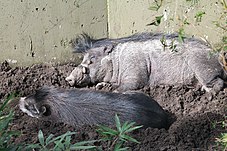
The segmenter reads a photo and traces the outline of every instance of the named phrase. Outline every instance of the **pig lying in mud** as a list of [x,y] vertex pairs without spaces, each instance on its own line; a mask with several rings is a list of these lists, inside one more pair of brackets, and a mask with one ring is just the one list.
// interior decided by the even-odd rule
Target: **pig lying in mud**
[[84,53],[84,58],[80,65],[74,69],[66,79],[71,86],[80,86],[93,85],[97,84],[97,87],[104,87],[111,84],[116,91],[123,91],[140,89],[146,86],[150,87],[163,84],[165,85],[186,84],[195,84],[195,81],[201,85],[203,89],[209,92],[219,92],[224,86],[224,82],[227,78],[225,73],[227,69],[226,65],[227,55],[221,53],[219,58],[219,54],[210,54],[212,49],[203,42],[197,39],[191,38],[185,38],[183,43],[178,41],[178,36],[174,34],[169,35],[145,33],[143,33],[124,38],[116,39],[101,39],[95,40],[85,34],[81,35],[73,41],[75,52],[80,52]]
[[126,94],[118,93],[104,92],[88,90],[72,89],[64,89],[49,87],[44,87],[36,92],[35,94],[20,99],[19,106],[22,111],[33,117],[46,119],[47,118],[56,121],[63,122],[71,125],[78,126],[85,124],[94,125],[98,124],[105,125],[114,125],[114,117],[116,113],[122,121],[132,121],[139,125],[143,125],[145,127],[164,128],[168,127],[167,116],[166,112],[161,108],[158,103],[148,96],[142,93],[135,92],[125,93]]

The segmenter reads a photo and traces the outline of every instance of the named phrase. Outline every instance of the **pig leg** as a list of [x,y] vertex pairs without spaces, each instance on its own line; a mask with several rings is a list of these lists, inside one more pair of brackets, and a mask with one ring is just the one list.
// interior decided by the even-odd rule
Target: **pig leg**
[[208,57],[208,54],[204,53],[204,54],[193,53],[189,55],[187,59],[188,60],[188,64],[191,69],[194,73],[199,82],[202,86],[202,89],[206,90],[208,92],[219,92],[224,86],[224,82],[222,78],[223,74],[223,70],[220,65],[217,59],[217,56],[213,55],[213,56]]
[[202,90],[205,90],[207,92],[212,92],[210,91],[217,93],[215,92],[219,92],[224,86],[224,82],[223,79],[220,78],[222,74],[222,71],[217,69],[213,70],[215,69],[211,68],[207,63],[203,68],[204,70],[199,69],[201,68],[195,68],[194,72],[196,77],[198,80],[201,85],[202,83]]
[[97,84],[95,88],[96,90],[107,89],[111,89],[112,85],[109,83],[105,82],[101,82]]
[[220,91],[221,91],[221,90],[224,86],[224,81],[220,78],[216,78],[214,79],[208,83],[206,83],[202,86],[202,90],[204,90],[208,92],[212,92],[216,93]]
[[220,78],[221,74],[221,71],[219,72],[215,70],[209,70],[209,67],[207,68],[208,70],[198,70],[194,71],[197,78],[200,84],[202,84],[202,90],[206,90],[204,91],[209,92],[214,91],[215,93],[220,91],[224,86],[224,82],[223,79]]
[[143,82],[147,81],[146,77],[145,79],[144,79],[139,76],[131,77],[132,76],[128,76],[122,79],[121,80],[120,84],[119,85],[115,85],[117,91],[121,92],[129,90],[137,90],[142,88],[147,84]]

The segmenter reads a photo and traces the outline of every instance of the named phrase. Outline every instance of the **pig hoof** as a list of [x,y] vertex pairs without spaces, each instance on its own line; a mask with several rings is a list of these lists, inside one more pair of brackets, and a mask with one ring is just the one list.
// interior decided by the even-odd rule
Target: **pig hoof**
[[98,83],[95,88],[97,89],[95,90],[110,90],[111,88],[111,84],[104,82],[100,82],[102,83]]
[[203,91],[210,92],[211,90],[211,88],[207,88],[206,86],[202,86],[201,90]]

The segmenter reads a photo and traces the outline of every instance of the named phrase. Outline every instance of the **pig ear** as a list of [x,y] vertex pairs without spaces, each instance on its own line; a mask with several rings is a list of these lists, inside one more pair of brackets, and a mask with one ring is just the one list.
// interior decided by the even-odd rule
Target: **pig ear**
[[44,106],[42,106],[40,111],[42,114],[42,115],[46,113],[47,111],[46,107]]
[[84,74],[88,74],[88,68],[87,68],[83,66],[82,69],[82,73]]
[[105,46],[103,50],[104,52],[104,53],[108,54],[111,53],[114,47],[114,45],[107,45],[109,46]]
[[221,54],[220,52],[219,59],[219,63],[221,64],[225,71],[227,71],[227,52],[222,52]]

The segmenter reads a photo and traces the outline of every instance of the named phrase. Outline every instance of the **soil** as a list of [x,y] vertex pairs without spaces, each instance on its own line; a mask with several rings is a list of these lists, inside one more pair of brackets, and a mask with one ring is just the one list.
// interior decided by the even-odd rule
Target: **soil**
[[[226,128],[223,128],[221,122],[225,120],[227,105],[227,88],[215,95],[201,91],[199,86],[197,87],[192,87],[183,85],[173,86],[167,86],[163,85],[149,89],[142,90],[151,96],[171,115],[170,120],[172,123],[168,130],[153,128],[141,129],[134,131],[131,135],[141,143],[139,144],[127,142],[123,145],[130,147],[131,150],[148,151],[181,151],[183,150],[188,151],[221,150],[221,146],[216,143],[215,138],[219,137],[221,133],[226,132]],[[65,82],[65,78],[73,69],[76,65],[72,63],[62,65],[58,64],[54,65],[46,64],[39,64],[27,67],[10,67],[7,62],[3,62],[0,66],[0,98],[2,102],[11,93],[15,92],[21,96],[25,96],[31,94],[37,89],[45,85],[67,88],[71,87]],[[22,113],[17,105],[18,99],[15,99],[11,104],[11,108],[15,110],[15,114],[14,119],[10,127],[11,130],[17,130],[21,132],[21,135],[12,139],[12,142],[17,144],[24,143],[37,143],[38,141],[37,135],[40,128],[47,137],[50,134],[59,135],[69,131],[75,131],[76,135],[73,137],[73,141],[76,142],[87,140],[96,140],[102,137],[96,132],[96,126],[85,125],[81,127],[74,127],[61,123],[55,123],[52,121],[45,121],[30,117],[26,114]],[[103,150],[108,150],[108,142],[101,142],[94,145],[101,145]]]

